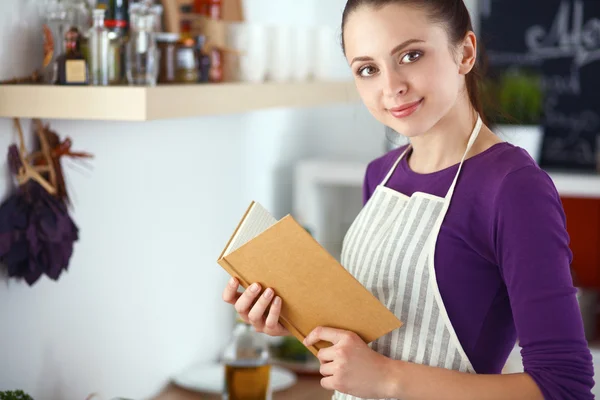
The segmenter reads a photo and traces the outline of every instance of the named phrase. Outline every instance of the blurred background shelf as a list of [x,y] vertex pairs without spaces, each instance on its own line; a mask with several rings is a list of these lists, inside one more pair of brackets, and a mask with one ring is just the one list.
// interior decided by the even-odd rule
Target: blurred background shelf
[[[325,160],[308,160],[298,165],[297,177],[299,182],[310,182],[309,185],[317,184],[322,185],[355,186],[362,187],[365,172],[367,164],[358,162],[341,162]],[[559,193],[563,197],[590,198],[600,198],[600,174],[568,172],[547,171],[555,185]]]
[[118,86],[100,87],[84,86],[80,87],[45,85],[0,85],[0,117],[40,118],[51,119],[132,121],[143,121],[239,113],[269,108],[284,107],[309,107],[358,101],[359,97],[352,82],[305,82],[301,83],[265,83],[259,84],[237,83],[182,85],[168,85],[152,87],[138,87]]

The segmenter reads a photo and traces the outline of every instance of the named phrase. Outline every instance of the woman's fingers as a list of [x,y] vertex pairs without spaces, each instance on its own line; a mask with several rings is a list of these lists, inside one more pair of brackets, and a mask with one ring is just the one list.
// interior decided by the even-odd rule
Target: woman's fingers
[[267,288],[258,299],[248,314],[248,318],[249,320],[257,331],[262,332],[265,326],[265,320],[264,316],[270,303],[271,303],[274,297],[274,292],[272,288]]
[[236,279],[232,277],[228,283],[223,291],[222,297],[224,301],[230,304],[234,305],[242,294],[238,292],[239,283]]
[[253,283],[243,292],[235,303],[235,309],[242,317],[247,318],[249,313],[256,298],[260,294],[261,286],[257,283]]
[[334,374],[336,370],[336,366],[335,362],[329,362],[321,364],[319,371],[322,376],[326,377],[334,375]]
[[285,336],[290,334],[289,332],[279,321],[282,305],[282,301],[280,297],[276,296],[272,303],[268,314],[265,321],[265,326],[264,331],[268,334],[274,336]]
[[238,293],[239,283],[237,279],[231,278],[224,290],[222,296],[224,301],[233,305],[238,314],[244,321],[253,325],[257,331],[265,333],[272,336],[284,336],[291,334],[279,321],[282,307],[282,302],[281,298],[275,295],[273,289],[269,288],[261,294],[261,286],[257,283],[252,284],[242,293]]

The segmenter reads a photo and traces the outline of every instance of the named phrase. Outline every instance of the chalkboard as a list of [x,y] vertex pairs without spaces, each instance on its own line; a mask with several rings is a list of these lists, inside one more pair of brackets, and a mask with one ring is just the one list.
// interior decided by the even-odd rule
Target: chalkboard
[[585,170],[596,170],[598,161],[597,153],[600,149],[600,60],[600,0],[480,0],[481,15],[480,38],[484,46],[491,72],[502,70],[512,66],[523,67],[541,73],[544,92],[544,107],[543,118],[544,138],[540,166],[550,169]]

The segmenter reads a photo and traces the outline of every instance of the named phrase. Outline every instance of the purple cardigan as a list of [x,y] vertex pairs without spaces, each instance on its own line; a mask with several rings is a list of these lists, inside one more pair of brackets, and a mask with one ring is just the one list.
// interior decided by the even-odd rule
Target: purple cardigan
[[[483,374],[499,374],[518,338],[525,370],[537,383],[547,399],[592,399],[591,389],[594,384],[592,359],[584,334],[582,320],[570,271],[572,257],[561,200],[550,177],[540,169],[524,150],[507,143],[501,143],[465,161],[449,210],[441,229],[436,248],[435,267],[440,292],[458,337],[476,372]],[[418,174],[411,171],[404,157],[385,186],[408,195],[420,191],[443,197],[447,193],[459,165],[429,174]],[[367,169],[364,184],[364,202],[368,200],[405,147],[392,151],[371,162]]]

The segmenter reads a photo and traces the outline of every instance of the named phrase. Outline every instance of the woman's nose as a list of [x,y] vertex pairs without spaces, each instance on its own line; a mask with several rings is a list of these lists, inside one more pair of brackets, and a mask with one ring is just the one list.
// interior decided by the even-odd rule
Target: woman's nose
[[408,87],[406,79],[402,74],[397,71],[393,70],[389,70],[383,73],[385,77],[384,82],[385,85],[384,89],[384,93],[387,97],[394,98],[406,94]]

